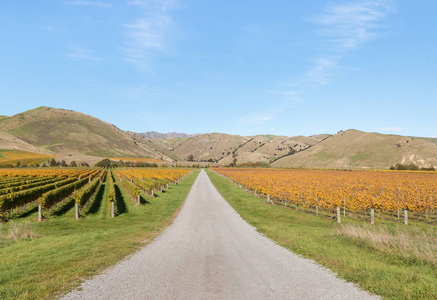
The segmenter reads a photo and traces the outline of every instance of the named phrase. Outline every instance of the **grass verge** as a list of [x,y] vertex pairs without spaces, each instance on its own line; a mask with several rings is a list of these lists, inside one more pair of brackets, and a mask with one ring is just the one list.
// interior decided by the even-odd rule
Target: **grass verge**
[[[366,239],[359,235],[348,233],[348,228],[363,227],[363,222],[349,219],[342,219],[343,224],[339,224],[334,221],[278,206],[267,205],[264,199],[257,198],[241,190],[222,177],[208,171],[211,180],[215,186],[232,207],[250,224],[257,228],[259,232],[272,239],[282,246],[303,257],[312,259],[333,271],[346,280],[358,284],[361,288],[382,296],[386,299],[437,299],[437,267],[434,260],[430,260],[416,255],[405,255],[400,246],[391,251],[379,244],[372,244],[371,239]],[[394,240],[405,239],[411,239],[419,233],[436,233],[436,227],[427,225],[406,226],[390,222],[375,225],[375,234],[383,232],[389,235],[395,236]]]
[[133,253],[149,242],[171,223],[187,195],[198,174],[198,170],[176,185],[169,185],[169,189],[164,193],[160,193],[158,197],[149,198],[146,205],[135,206],[133,202],[125,201],[129,211],[114,218],[107,218],[106,205],[102,204],[100,208],[101,213],[91,214],[80,220],[75,220],[73,214],[68,213],[61,217],[54,217],[45,222],[33,223],[32,229],[38,238],[28,238],[17,235],[16,239],[0,239],[0,299],[52,299],[74,288],[87,278],[94,276],[108,267],[115,264],[128,255]]

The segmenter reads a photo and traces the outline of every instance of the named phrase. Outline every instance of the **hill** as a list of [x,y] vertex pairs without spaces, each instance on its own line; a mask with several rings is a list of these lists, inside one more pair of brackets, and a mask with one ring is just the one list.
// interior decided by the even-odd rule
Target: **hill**
[[341,168],[380,168],[386,169],[398,163],[407,164],[414,163],[420,166],[428,166],[432,165],[437,166],[437,145],[426,139],[420,138],[395,135],[387,135],[376,133],[368,133],[356,130],[347,130],[327,138],[304,151],[284,157],[271,164],[275,167],[318,167]]
[[70,110],[41,107],[8,117],[0,117],[0,149],[20,150],[57,156],[57,160],[64,160],[69,164],[72,160],[93,164],[104,158],[128,157],[133,158],[151,158],[171,162],[185,162],[190,157],[199,162],[216,162],[223,165],[230,165],[236,160],[237,164],[258,163],[270,164],[274,167],[349,168],[388,168],[398,163],[406,164],[414,163],[421,167],[437,166],[437,139],[368,133],[356,130],[342,131],[334,135],[324,134],[309,136],[296,136],[292,137],[268,135],[243,136],[220,133],[197,134],[171,133],[164,134],[151,131],[143,133],[123,131],[113,125],[88,115]]
[[188,159],[188,156],[193,155],[195,161],[206,161],[210,160],[215,161],[219,161],[232,154],[233,151],[246,142],[250,138],[236,135],[231,135],[220,133],[210,133],[208,134],[203,134],[195,137],[177,141],[172,149],[173,152],[178,156],[184,159]]
[[145,138],[187,138],[194,137],[202,134],[196,133],[198,134],[190,134],[173,132],[167,133],[161,133],[154,131],[149,131],[151,132],[147,132],[139,133],[139,135]]
[[309,137],[303,136],[289,137],[281,136],[260,135],[252,137],[234,151],[234,156],[229,155],[218,162],[224,164],[230,164],[233,160],[235,156],[238,164],[259,162],[268,163],[272,162],[280,158],[306,149],[319,142],[321,137]]
[[[50,107],[41,107],[6,118],[0,119],[0,141],[4,140],[16,139],[16,148],[23,150],[37,150],[42,153],[54,154],[60,157],[70,157],[81,156],[98,158],[103,157],[146,156],[161,159],[172,160],[155,149],[145,144],[122,131],[115,126],[85,114],[69,110],[49,108]],[[33,147],[33,149],[22,149],[20,145],[24,147]]]

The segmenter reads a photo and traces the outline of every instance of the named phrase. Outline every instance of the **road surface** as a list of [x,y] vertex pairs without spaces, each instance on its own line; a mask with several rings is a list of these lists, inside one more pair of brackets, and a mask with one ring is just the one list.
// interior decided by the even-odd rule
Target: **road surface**
[[377,296],[372,296],[353,285],[337,278],[335,274],[310,260],[301,258],[256,232],[254,228],[246,223],[219,194],[209,179],[206,173],[202,170],[194,184],[182,209],[172,225],[151,243],[138,252],[107,271],[83,283],[79,289],[66,295],[65,299],[252,299],[381,299]]

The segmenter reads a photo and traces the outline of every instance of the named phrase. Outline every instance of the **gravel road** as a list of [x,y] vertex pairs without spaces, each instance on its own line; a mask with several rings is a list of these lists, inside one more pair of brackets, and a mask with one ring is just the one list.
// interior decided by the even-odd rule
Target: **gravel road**
[[259,234],[238,215],[220,195],[210,181],[203,169],[194,184],[182,209],[172,225],[149,245],[109,270],[83,283],[79,289],[68,294],[62,299],[381,299],[360,290],[352,284],[337,278],[335,274],[309,260],[301,258]]

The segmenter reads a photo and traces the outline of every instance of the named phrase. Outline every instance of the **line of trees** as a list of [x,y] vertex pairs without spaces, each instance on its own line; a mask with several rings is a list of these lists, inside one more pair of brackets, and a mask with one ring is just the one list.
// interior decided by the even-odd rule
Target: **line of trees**
[[414,170],[431,171],[435,171],[435,169],[432,164],[430,167],[420,167],[413,163],[409,164],[401,164],[397,163],[396,165],[390,167],[390,170]]

